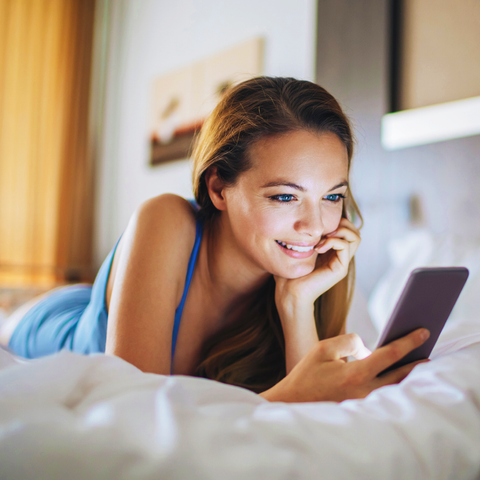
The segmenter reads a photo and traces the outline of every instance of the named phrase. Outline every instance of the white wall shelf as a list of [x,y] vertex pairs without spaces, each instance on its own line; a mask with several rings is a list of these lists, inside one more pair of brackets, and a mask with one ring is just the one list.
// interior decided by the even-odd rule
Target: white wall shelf
[[421,145],[480,134],[480,97],[471,98],[420,108],[402,111],[384,115],[382,119],[382,145],[387,150],[392,150]]

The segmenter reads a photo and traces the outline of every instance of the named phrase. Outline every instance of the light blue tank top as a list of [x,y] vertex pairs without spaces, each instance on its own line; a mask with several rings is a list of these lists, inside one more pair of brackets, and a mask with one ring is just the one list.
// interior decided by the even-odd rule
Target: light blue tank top
[[[92,286],[84,285],[75,285],[62,288],[50,294],[30,309],[16,328],[9,342],[9,348],[15,353],[27,358],[35,358],[51,354],[63,349],[67,349],[84,354],[97,353],[105,351],[108,316],[105,297],[109,274],[120,238],[103,263]],[[174,324],[172,334],[171,365],[173,370],[173,361],[181,318],[194,270],[203,232],[203,226],[197,215],[195,243],[188,264],[185,285],[181,301],[175,312]],[[189,200],[197,213],[199,207],[194,200]]]

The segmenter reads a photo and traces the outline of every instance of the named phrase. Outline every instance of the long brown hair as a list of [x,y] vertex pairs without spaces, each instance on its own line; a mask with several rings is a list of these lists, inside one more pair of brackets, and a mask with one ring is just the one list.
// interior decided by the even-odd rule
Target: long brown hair
[[[287,78],[257,77],[241,83],[227,91],[203,126],[193,152],[193,187],[195,198],[200,208],[198,214],[206,224],[213,225],[219,213],[210,198],[205,179],[206,171],[211,167],[216,167],[218,176],[226,186],[233,186],[241,174],[250,168],[249,148],[262,137],[280,135],[297,130],[306,130],[318,133],[332,132],[337,135],[347,148],[349,169],[353,153],[353,136],[349,122],[338,103],[325,89],[311,82]],[[286,375],[284,336],[275,302],[275,282],[272,275],[250,300],[239,320],[207,340],[202,352],[202,360],[196,371],[197,375],[248,388],[256,392],[261,392],[271,387]],[[314,312],[318,337],[324,339],[338,335],[344,327],[354,286],[355,264],[352,258],[347,276],[315,301]],[[350,214],[362,218],[357,206],[349,190],[343,209],[343,218]]]

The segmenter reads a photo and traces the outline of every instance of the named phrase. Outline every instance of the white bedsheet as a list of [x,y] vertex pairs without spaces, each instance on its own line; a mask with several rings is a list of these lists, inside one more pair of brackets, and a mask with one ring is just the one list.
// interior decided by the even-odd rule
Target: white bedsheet
[[399,385],[379,389],[363,400],[328,403],[291,404],[271,403],[244,389],[223,385],[213,381],[181,376],[169,377],[143,373],[120,359],[101,355],[86,357],[64,352],[42,359],[20,364],[8,354],[0,350],[0,476],[1,480],[35,479],[263,479],[452,479],[459,480],[480,478],[480,336],[470,331],[461,345],[454,342],[463,336],[459,329],[443,342],[443,353],[430,363],[419,366]]

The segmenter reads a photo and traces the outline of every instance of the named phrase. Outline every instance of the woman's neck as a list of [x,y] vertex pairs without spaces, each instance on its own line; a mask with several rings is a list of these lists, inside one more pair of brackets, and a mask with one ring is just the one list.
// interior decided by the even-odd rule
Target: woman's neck
[[227,217],[219,216],[204,227],[204,233],[200,249],[197,266],[201,281],[202,288],[209,303],[221,312],[225,313],[232,308],[240,305],[250,298],[252,294],[262,287],[271,276],[271,274],[252,263],[250,259],[244,254],[236,242]]

